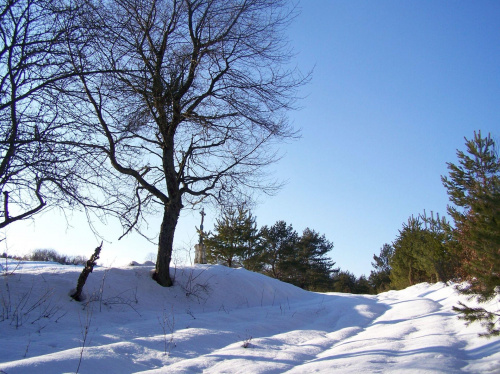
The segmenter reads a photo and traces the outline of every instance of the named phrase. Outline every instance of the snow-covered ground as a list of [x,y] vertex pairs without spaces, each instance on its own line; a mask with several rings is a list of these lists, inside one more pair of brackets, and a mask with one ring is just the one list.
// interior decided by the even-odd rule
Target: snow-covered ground
[[451,309],[460,299],[453,287],[437,284],[420,284],[401,291],[391,291],[374,296],[330,293],[326,294],[308,292],[259,274],[240,269],[203,265],[172,269],[175,274],[175,287],[162,288],[151,279],[152,266],[138,266],[118,268],[96,268],[89,277],[85,289],[87,300],[83,303],[72,301],[68,295],[75,286],[81,267],[42,263],[24,263],[15,269],[15,263],[9,262],[6,270],[4,266],[0,280],[0,373],[160,373],[379,373],[500,373],[500,338],[485,339],[477,336],[481,326],[465,327]]

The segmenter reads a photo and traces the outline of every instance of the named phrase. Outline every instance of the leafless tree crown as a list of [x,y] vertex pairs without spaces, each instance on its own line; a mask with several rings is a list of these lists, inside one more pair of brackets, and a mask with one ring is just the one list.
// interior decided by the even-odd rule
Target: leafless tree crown
[[2,227],[15,220],[25,218],[44,208],[48,200],[98,210],[120,217],[126,233],[139,226],[145,212],[163,212],[163,218],[158,240],[157,279],[161,285],[171,285],[167,267],[171,258],[173,237],[181,208],[208,200],[220,204],[249,199],[254,190],[271,193],[279,186],[266,176],[266,167],[277,160],[276,144],[296,135],[287,118],[287,112],[294,107],[297,89],[308,80],[289,65],[292,56],[283,32],[295,13],[289,2],[281,0],[14,0],[6,2],[1,10],[0,49],[0,124],[2,128],[0,176],[0,184],[4,197]]
[[92,140],[104,149],[116,170],[134,178],[143,194],[153,195],[162,204],[167,204],[173,196],[182,195],[183,204],[197,202],[209,196],[220,202],[248,193],[248,186],[271,192],[275,186],[263,177],[263,167],[276,160],[274,142],[295,136],[286,119],[286,111],[293,107],[296,90],[305,80],[287,65],[291,56],[283,37],[282,29],[290,21],[291,11],[280,1],[255,0],[249,1],[219,1],[109,1],[93,7],[92,12],[86,12],[86,25],[94,25],[93,34],[99,36],[77,50],[73,49],[74,64],[79,71],[96,70],[96,63],[102,69],[113,72],[91,77],[82,75],[80,82],[85,92],[86,109],[93,114],[92,127],[98,124],[99,136]]
[[58,98],[52,90],[55,83],[69,76],[69,65],[65,65],[62,53],[62,30],[59,18],[61,14],[55,11],[55,2],[27,0],[3,1],[0,10],[0,187],[3,202],[0,212],[0,229],[13,222],[28,218],[45,208],[48,201],[57,205],[69,201],[63,191],[74,193],[74,177],[71,170],[74,165],[70,148],[61,146],[55,146],[54,140],[65,135],[66,129],[60,119],[56,109]]

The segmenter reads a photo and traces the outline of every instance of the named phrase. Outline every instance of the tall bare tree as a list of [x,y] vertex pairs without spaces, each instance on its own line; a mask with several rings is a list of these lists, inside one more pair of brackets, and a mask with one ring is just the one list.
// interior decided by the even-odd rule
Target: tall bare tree
[[[289,66],[291,55],[283,32],[293,16],[288,2],[280,0],[113,0],[96,2],[82,1],[87,8],[79,22],[87,28],[84,35],[89,40],[83,45],[69,47],[75,68],[80,73],[79,86],[83,94],[78,96],[78,87],[73,90],[73,107],[78,110],[73,115],[79,131],[85,131],[89,136],[81,145],[105,154],[116,171],[130,178],[137,200],[128,213],[135,216],[127,230],[137,223],[143,209],[155,206],[163,216],[158,239],[158,251],[155,278],[159,284],[169,287],[172,283],[169,272],[175,230],[182,207],[208,200],[223,204],[229,201],[248,199],[253,189],[271,193],[278,186],[266,176],[265,167],[277,160],[276,143],[295,136],[285,114],[294,107],[297,89],[308,79]],[[84,74],[97,68],[109,71],[98,76]]]

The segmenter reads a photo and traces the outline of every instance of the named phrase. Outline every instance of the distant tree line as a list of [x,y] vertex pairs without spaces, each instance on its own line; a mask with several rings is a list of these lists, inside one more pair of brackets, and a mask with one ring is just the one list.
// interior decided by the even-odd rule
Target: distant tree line
[[256,220],[249,209],[240,206],[224,210],[216,220],[214,232],[203,233],[208,263],[216,263],[231,267],[243,267],[295,285],[308,290],[338,292],[360,294],[373,294],[393,289],[400,289],[422,282],[446,281],[453,278],[456,270],[456,263],[449,248],[453,240],[444,228],[448,224],[444,218],[421,216],[410,218],[401,231],[397,239],[392,244],[384,244],[378,256],[374,255],[372,264],[374,268],[369,277],[362,275],[357,277],[349,271],[334,267],[335,263],[327,256],[333,248],[333,243],[327,240],[325,236],[307,227],[301,235],[289,224],[284,221],[278,221],[274,225],[257,228]]
[[41,261],[54,262],[65,265],[85,265],[87,258],[84,256],[72,256],[60,254],[56,251],[52,249],[37,249],[29,254],[22,256],[9,255],[5,252],[0,255],[0,258],[10,259],[20,261]]

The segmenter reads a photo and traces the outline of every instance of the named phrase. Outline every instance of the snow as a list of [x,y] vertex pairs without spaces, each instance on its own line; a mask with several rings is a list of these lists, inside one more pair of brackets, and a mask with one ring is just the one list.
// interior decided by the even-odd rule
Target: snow
[[[333,293],[313,293],[244,269],[232,269],[217,265],[200,265],[172,268],[176,284],[169,288],[160,287],[150,277],[154,267],[149,264],[115,268],[97,267],[89,277],[84,290],[87,299],[80,304],[69,297],[81,271],[81,267],[38,262],[6,263],[2,260],[0,283],[0,373],[201,373],[479,373],[500,373],[500,338],[480,338],[481,325],[466,327],[451,309],[459,300],[466,301],[453,287],[442,284],[419,284],[401,291],[392,291],[376,295],[357,295]],[[498,308],[498,299],[490,305]]]

